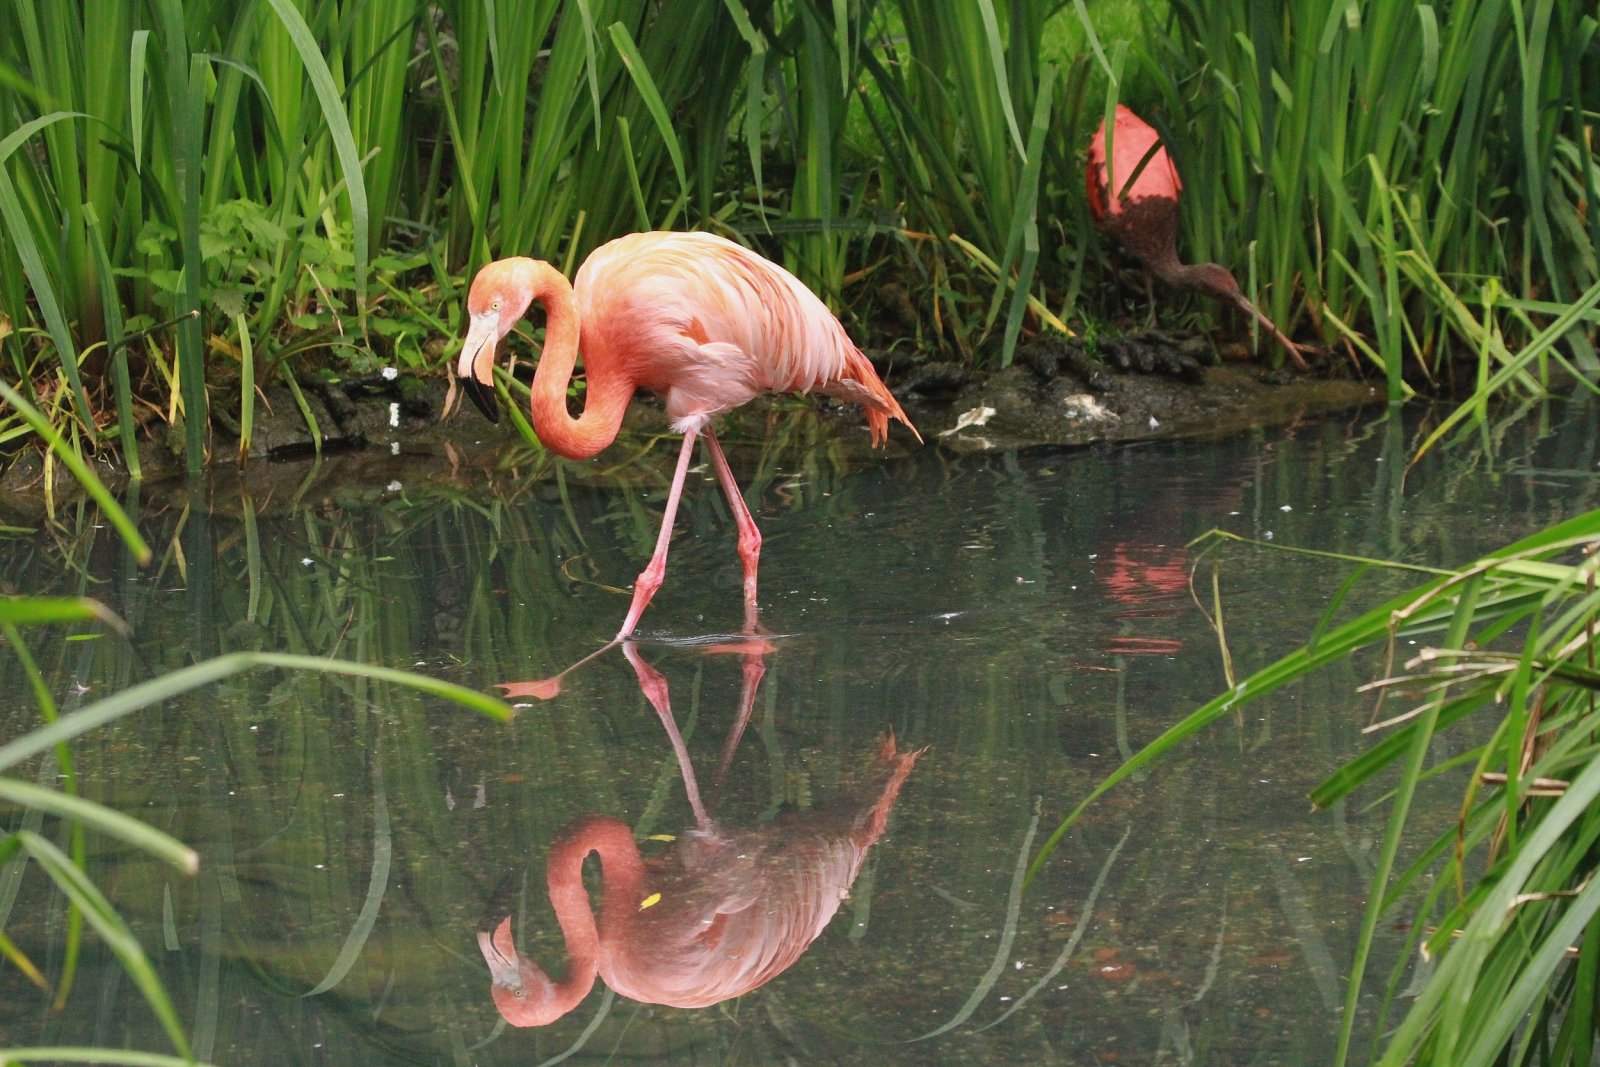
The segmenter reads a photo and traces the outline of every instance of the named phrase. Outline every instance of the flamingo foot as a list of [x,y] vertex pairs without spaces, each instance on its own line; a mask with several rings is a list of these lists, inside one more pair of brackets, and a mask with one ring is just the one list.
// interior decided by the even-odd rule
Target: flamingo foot
[[540,700],[551,700],[560,694],[565,677],[618,645],[621,639],[614,639],[605,645],[586,655],[556,674],[542,679],[494,684],[505,691],[504,695],[508,698],[527,697]]
[[520,682],[494,683],[497,687],[503,689],[505,698],[532,698],[540,700],[552,700],[561,692],[564,673],[546,678]]
[[749,632],[733,640],[721,641],[700,647],[698,651],[707,654],[731,654],[760,656],[775,652],[777,648],[776,644],[767,638],[756,633]]

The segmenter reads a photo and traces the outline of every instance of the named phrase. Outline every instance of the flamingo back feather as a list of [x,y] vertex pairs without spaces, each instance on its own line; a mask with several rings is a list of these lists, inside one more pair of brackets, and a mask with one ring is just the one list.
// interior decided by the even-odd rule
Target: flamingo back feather
[[699,430],[714,417],[766,392],[824,392],[863,406],[875,445],[886,436],[889,417],[912,424],[826,305],[790,272],[731,241],[712,234],[655,232],[626,235],[596,249],[579,269],[575,281],[586,360],[620,367],[634,382],[663,396],[676,430]]
[[625,924],[615,927],[603,916],[600,974],[613,990],[632,999],[681,1007],[706,1007],[759,988],[792,965],[824,930],[848,895],[869,849],[880,839],[905,780],[924,750],[897,752],[892,734],[880,746],[869,772],[848,794],[821,808],[784,815],[764,827],[724,831],[719,828],[687,830],[653,883],[663,899],[647,910],[617,911]]

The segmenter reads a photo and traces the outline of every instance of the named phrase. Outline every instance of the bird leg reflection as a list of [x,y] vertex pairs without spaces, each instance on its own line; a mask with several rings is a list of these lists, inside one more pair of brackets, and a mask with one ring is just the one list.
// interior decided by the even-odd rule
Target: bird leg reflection
[[[697,824],[703,829],[710,824],[706,807],[702,804],[693,768],[670,706],[669,688],[664,677],[642,658],[633,642],[623,642],[623,653],[634,669],[642,692],[656,711],[673,748]],[[731,645],[712,646],[708,651],[738,651],[743,657],[743,679],[736,717],[728,733],[713,781],[713,789],[720,790],[753,712],[754,699],[765,670],[764,656],[773,646],[763,639]]]
[[623,653],[634,670],[642,692],[655,710],[665,730],[677,761],[690,806],[695,818],[697,828],[703,831],[709,828],[710,820],[700,795],[691,760],[671,710],[669,689],[665,678],[641,658],[633,642],[623,642]]
[[[707,643],[697,640],[685,643],[705,654],[737,654],[744,657],[745,695],[740,704],[744,709],[735,733],[741,733],[749,715],[749,708],[753,702],[754,691],[765,671],[764,656],[777,648],[772,640],[748,628],[743,632],[728,639]],[[506,699],[526,697],[542,700],[552,700],[560,694],[565,677],[614,648],[621,646],[626,650],[636,643],[630,639],[615,638],[553,675],[539,679],[493,684],[504,691]],[[758,611],[753,618],[747,616],[747,625],[759,626]]]

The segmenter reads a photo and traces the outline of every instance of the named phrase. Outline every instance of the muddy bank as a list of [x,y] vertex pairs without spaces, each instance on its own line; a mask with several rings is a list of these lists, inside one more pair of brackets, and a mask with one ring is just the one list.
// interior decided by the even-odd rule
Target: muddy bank
[[[967,381],[938,364],[926,364],[910,374],[902,389],[911,394],[923,435],[945,447],[964,451],[1226,434],[1254,426],[1283,424],[1302,417],[1383,401],[1381,385],[1328,373],[1343,369],[1323,366],[1311,375],[1267,370],[1256,362],[1216,361],[1208,343],[1199,338],[1180,339],[1154,330],[1101,342],[1091,357],[1081,341],[1046,339],[1020,348],[1012,367]],[[955,387],[937,391],[922,383],[931,376],[959,382]]]
[[[1079,342],[1044,340],[1022,347],[1013,366],[984,376],[939,360],[880,367],[929,446],[964,451],[1222,434],[1383,400],[1377,385],[1338,377],[1271,372],[1252,362],[1213,362],[1206,342],[1149,332],[1101,342],[1090,356]],[[323,436],[320,452],[293,397],[281,384],[265,390],[245,465],[238,465],[239,444],[223,415],[213,435],[211,485],[228,496],[236,486],[254,498],[305,501],[331,495],[395,493],[443,482],[481,491],[486,474],[520,477],[539,451],[525,446],[509,418],[491,426],[469,405],[463,409],[443,378],[377,377],[341,383],[302,383],[308,407]],[[809,412],[791,398],[764,398],[723,419],[718,432],[732,452],[762,443],[776,418],[811,419],[844,449],[867,451],[866,429],[858,413],[830,400],[807,401]],[[0,475],[0,519],[12,525],[35,524],[44,518],[46,463],[31,448],[15,456]],[[184,477],[176,432],[140,451],[147,499],[167,480]],[[642,396],[631,407],[622,435],[643,441],[670,432],[658,402]],[[102,458],[97,472],[114,486],[126,477],[121,465]],[[58,463],[52,469],[59,500],[76,488]],[[676,449],[654,447],[643,462],[670,465]],[[918,446],[898,428],[891,435],[890,452]]]

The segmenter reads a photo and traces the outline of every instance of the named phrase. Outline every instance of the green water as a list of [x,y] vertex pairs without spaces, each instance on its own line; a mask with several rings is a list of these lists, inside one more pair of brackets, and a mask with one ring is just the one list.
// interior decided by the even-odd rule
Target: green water
[[[692,813],[667,734],[620,649],[601,656],[505,726],[411,691],[353,679],[254,671],[84,737],[73,748],[84,793],[180,837],[203,857],[193,879],[91,836],[90,872],[138,933],[205,1059],[232,1064],[636,1062],[795,1063],[1312,1063],[1329,1050],[1381,818],[1366,802],[1314,814],[1306,792],[1362,744],[1378,662],[1346,664],[1244,712],[1094,806],[1023,896],[1017,874],[1070,807],[1132,750],[1226,686],[1222,643],[1189,593],[1189,571],[1210,614],[1216,577],[1227,653],[1240,677],[1304,641],[1349,572],[1343,564],[1254,546],[1185,547],[1212,527],[1264,542],[1422,563],[1455,563],[1597,503],[1600,420],[1594,410],[1551,409],[1404,465],[1425,427],[1367,412],[1218,440],[958,456],[932,446],[869,456],[829,444],[803,413],[779,413],[775,445],[729,444],[762,532],[761,619],[770,640],[748,730],[718,775],[753,657],[716,649],[742,618],[732,523],[707,470],[692,477],[663,589],[644,618],[637,653],[664,678],[702,791],[724,829],[772,838],[780,812],[795,821],[844,801],[885,735],[922,754],[832,922],[788,970],[743,997],[699,1010],[642,1004],[596,989],[552,1026],[513,1030],[496,1013],[476,935],[514,914],[519,949],[559,976],[563,942],[543,886],[546,848],[570,820],[597,813],[626,821],[653,857],[679,847]],[[549,676],[614,633],[651,544],[665,481],[658,465],[628,462],[650,442],[622,441],[597,464],[564,465],[516,452],[488,470],[405,456],[332,484],[309,469],[274,472],[275,487],[148,488],[133,504],[158,561],[140,570],[92,515],[76,511],[48,535],[0,542],[6,590],[94,595],[132,625],[132,639],[30,630],[29,645],[66,710],[158,673],[231,649],[305,652],[415,669],[476,688]],[[139,993],[93,934],[66,1011],[0,963],[0,1045],[71,1043],[169,1049]],[[0,872],[5,933],[59,981],[67,929],[62,903],[35,869]],[[25,733],[38,714],[13,655],[0,656],[0,741]],[[1358,582],[1339,618],[1415,582],[1376,570]],[[1444,826],[1453,803],[1449,787],[1425,797]],[[0,829],[25,825],[30,815],[0,807]]]

